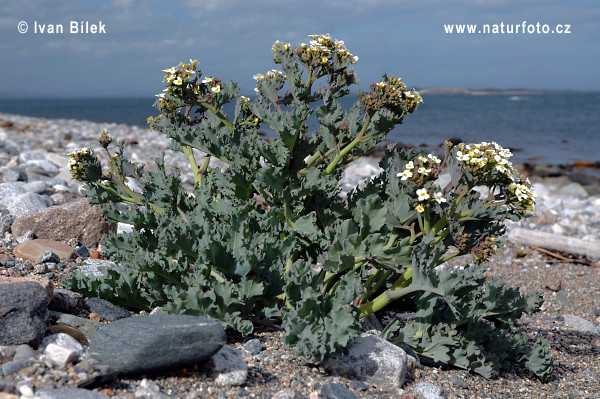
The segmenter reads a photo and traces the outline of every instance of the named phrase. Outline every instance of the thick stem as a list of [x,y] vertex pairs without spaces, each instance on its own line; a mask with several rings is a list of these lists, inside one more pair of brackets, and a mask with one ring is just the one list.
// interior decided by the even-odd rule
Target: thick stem
[[327,167],[324,173],[325,175],[329,175],[332,172],[342,159],[345,156],[358,144],[360,143],[362,138],[365,134],[369,126],[371,117],[370,115],[367,115],[367,118],[363,127],[358,136],[344,148],[341,150]]
[[358,306],[359,310],[361,311],[360,318],[363,318],[380,310],[389,304],[392,300],[390,296],[394,291],[398,291],[404,288],[409,286],[412,280],[413,272],[413,267],[408,268],[390,288],[373,300],[367,303]]
[[195,182],[199,187],[201,184],[201,176],[199,173],[199,169],[193,153],[193,148],[190,146],[182,146],[183,151],[187,158],[192,170],[194,177]]
[[232,133],[234,129],[232,125],[224,115],[212,105],[204,102],[202,102],[201,105],[206,108],[208,109],[216,115],[227,127]]

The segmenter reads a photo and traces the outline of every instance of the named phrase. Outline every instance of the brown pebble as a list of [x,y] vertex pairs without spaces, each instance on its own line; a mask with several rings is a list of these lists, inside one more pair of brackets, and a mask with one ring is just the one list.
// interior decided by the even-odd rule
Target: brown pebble
[[103,259],[103,257],[101,256],[99,251],[94,251],[90,256],[91,259]]
[[105,388],[98,391],[112,397],[113,396],[115,395],[114,391],[112,389],[108,388]]
[[96,313],[92,312],[91,314],[90,312],[89,318],[94,321],[100,322],[101,321],[100,316]]

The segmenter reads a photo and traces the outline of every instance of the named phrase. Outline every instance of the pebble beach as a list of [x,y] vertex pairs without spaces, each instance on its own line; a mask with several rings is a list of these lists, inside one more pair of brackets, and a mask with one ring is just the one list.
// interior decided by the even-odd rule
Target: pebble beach
[[[258,331],[247,337],[229,333],[222,338],[227,343],[207,361],[159,372],[153,370],[110,378],[89,357],[102,349],[97,347],[102,339],[76,340],[77,331],[87,336],[112,323],[123,323],[123,331],[128,331],[127,320],[146,315],[90,298],[83,298],[63,288],[61,282],[70,269],[83,268],[93,274],[106,260],[99,259],[97,253],[99,238],[113,227],[88,221],[100,216],[85,207],[79,184],[71,180],[67,164],[69,152],[85,147],[97,148],[96,141],[101,130],[107,129],[113,138],[125,140],[130,160],[146,163],[165,151],[165,164],[181,169],[185,184],[194,184],[185,155],[169,150],[169,140],[159,133],[135,126],[74,120],[39,118],[0,113],[0,287],[4,280],[28,278],[44,288],[50,305],[45,324],[48,328],[36,344],[0,344],[0,399],[33,398],[271,398],[275,399],[366,398],[595,398],[600,396],[600,229],[600,182],[597,178],[534,174],[530,176],[537,196],[536,214],[509,225],[505,244],[486,266],[487,277],[500,279],[510,286],[518,286],[524,293],[541,292],[544,298],[542,312],[521,319],[519,327],[531,337],[547,339],[556,367],[549,381],[541,381],[524,368],[514,367],[490,380],[460,369],[429,366],[410,356],[405,357],[401,380],[384,383],[375,383],[345,376],[325,365],[297,357],[284,344],[281,330]],[[540,232],[552,237],[576,240],[585,253],[572,253],[525,244],[518,236],[519,231]],[[342,185],[346,192],[378,172],[377,158],[362,158],[347,167]],[[42,247],[42,253],[52,252],[54,256],[32,256],[39,248],[17,247],[33,238],[45,239],[63,245]],[[454,259],[440,267],[459,268],[471,261],[467,257]],[[86,229],[86,235],[71,234],[66,227]],[[225,167],[218,161],[212,160],[212,167]],[[152,326],[160,335],[162,326]],[[87,219],[75,218],[85,214]]]

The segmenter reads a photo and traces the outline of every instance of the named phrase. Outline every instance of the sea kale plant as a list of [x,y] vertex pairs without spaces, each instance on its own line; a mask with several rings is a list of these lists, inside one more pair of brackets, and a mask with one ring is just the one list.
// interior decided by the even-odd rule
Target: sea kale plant
[[[545,342],[534,341],[516,327],[520,316],[539,311],[540,295],[526,295],[483,276],[483,265],[496,251],[507,220],[518,220],[534,208],[532,188],[510,164],[511,152],[495,143],[449,145],[436,155],[388,147],[380,164],[382,172],[343,198],[340,187],[344,166],[373,149],[422,102],[421,96],[397,77],[384,75],[347,110],[340,101],[358,81],[351,67],[357,60],[341,42],[326,35],[312,35],[309,43],[295,46],[278,42],[273,46],[274,62],[282,68],[257,75],[254,99],[241,96],[237,84],[212,76],[202,76],[194,60],[165,70],[166,88],[155,103],[160,115],[149,118],[149,127],[171,138],[172,149],[186,155],[194,181],[193,189],[184,187],[179,169],[168,167],[161,156],[151,165],[138,165],[126,159],[123,141],[113,150],[110,135],[103,131],[98,141],[110,162],[103,166],[95,152],[87,148],[73,153],[70,165],[73,176],[84,184],[91,203],[105,204],[105,214],[113,221],[133,225],[132,232],[105,237],[105,257],[117,260],[118,268],[103,268],[100,277],[74,271],[65,283],[72,289],[139,310],[160,307],[168,313],[209,316],[246,335],[258,326],[284,329],[286,342],[304,357],[320,360],[341,351],[359,334],[363,318],[415,311],[416,316],[408,321],[393,318],[381,335],[392,342],[408,346],[421,355],[487,376],[518,362],[543,379],[551,373],[552,363]],[[454,257],[471,254],[475,265],[456,270],[437,267]],[[213,157],[229,165],[223,170],[209,167]],[[263,139],[259,133],[264,125],[274,132],[273,138]],[[127,182],[136,179],[142,190],[132,191]],[[450,177],[443,185],[439,175],[445,169]],[[223,111],[228,102],[232,111]]]

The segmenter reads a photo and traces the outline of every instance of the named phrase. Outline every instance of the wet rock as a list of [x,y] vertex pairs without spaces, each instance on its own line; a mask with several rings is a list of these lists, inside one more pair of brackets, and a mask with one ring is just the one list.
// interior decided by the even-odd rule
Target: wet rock
[[60,241],[66,241],[72,238],[76,238],[88,248],[96,248],[99,244],[103,236],[109,232],[116,231],[116,224],[110,224],[102,213],[101,206],[91,206],[87,199],[83,199],[58,206],[54,206],[43,210],[34,214],[29,214],[21,217],[17,217],[12,226],[13,234],[18,236],[27,231],[31,231],[39,238],[45,238]]
[[13,254],[18,257],[28,260],[35,261],[41,257],[46,251],[50,251],[59,256],[60,260],[63,260],[72,258],[74,253],[72,248],[67,245],[57,241],[46,239],[35,239],[33,240],[25,241],[16,246],[13,250]]
[[201,317],[182,315],[166,315],[162,315],[132,317],[121,319],[101,327],[92,340],[89,351],[90,357],[96,360],[99,364],[108,366],[110,371],[121,374],[136,374],[160,370],[161,371],[197,363],[210,358],[226,343],[225,331],[221,323]]
[[46,330],[45,322],[47,314],[47,294],[43,287],[39,284],[34,282],[20,282],[16,283],[0,284],[0,345],[9,345],[28,344],[35,347],[44,337]]
[[357,379],[377,386],[383,389],[393,390],[401,387],[404,383],[407,370],[407,356],[404,350],[374,335],[362,333],[348,347],[348,354],[334,356],[324,361],[323,365],[327,370],[351,379]]

